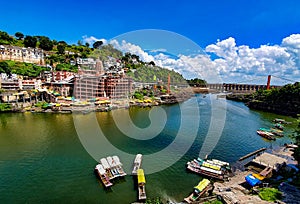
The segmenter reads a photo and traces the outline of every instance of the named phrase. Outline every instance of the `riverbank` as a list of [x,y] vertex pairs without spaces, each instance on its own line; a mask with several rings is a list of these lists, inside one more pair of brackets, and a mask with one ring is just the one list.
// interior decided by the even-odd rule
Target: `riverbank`
[[116,99],[110,100],[107,98],[96,99],[84,101],[75,101],[67,99],[61,98],[55,103],[45,102],[47,101],[27,102],[2,103],[3,109],[4,110],[0,112],[24,112],[47,113],[83,113],[85,114],[91,112],[105,112],[110,111],[115,109],[135,107],[149,107],[179,103],[183,102],[191,98],[195,94],[189,89],[182,89],[175,91],[171,94],[167,94],[154,97],[147,97],[143,99]]

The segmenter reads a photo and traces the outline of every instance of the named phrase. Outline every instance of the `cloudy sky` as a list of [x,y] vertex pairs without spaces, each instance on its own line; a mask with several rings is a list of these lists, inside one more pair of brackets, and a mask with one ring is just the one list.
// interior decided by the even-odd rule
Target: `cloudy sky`
[[[160,1],[156,0],[148,1],[103,1],[99,0],[73,1],[69,0],[53,1],[26,1],[14,0],[1,2],[1,8],[0,29],[12,34],[19,31],[29,35],[45,35],[57,40],[64,40],[70,43],[75,43],[79,40],[91,43],[98,39],[110,43],[125,52],[130,51],[139,55],[145,61],[153,61],[162,66],[179,71],[187,78],[200,77],[212,82],[224,82],[265,83],[267,74],[273,74],[272,83],[286,83],[300,80],[300,0],[253,0],[243,1],[237,0],[219,1],[215,0],[209,1],[196,0],[184,1],[168,0]],[[134,32],[135,30],[154,29],[161,31],[160,34],[154,35],[150,32]]]

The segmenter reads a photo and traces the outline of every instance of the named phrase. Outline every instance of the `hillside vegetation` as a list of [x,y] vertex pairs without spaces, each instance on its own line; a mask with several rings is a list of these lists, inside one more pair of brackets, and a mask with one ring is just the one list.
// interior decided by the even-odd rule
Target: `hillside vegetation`
[[252,94],[249,98],[252,99],[248,102],[248,106],[251,108],[273,112],[279,114],[295,116],[300,113],[300,83],[296,82],[295,84],[288,84],[280,88],[271,89],[269,90],[260,90]]
[[[63,41],[52,40],[46,36],[35,36],[25,35],[18,31],[13,37],[4,31],[0,31],[0,45],[9,45],[23,47],[41,48],[46,51],[45,62],[53,67],[58,71],[65,71],[78,72],[78,65],[71,65],[71,61],[76,64],[76,59],[79,57],[84,58],[88,57],[105,61],[109,60],[111,57],[116,59],[127,68],[127,75],[131,77],[136,81],[143,82],[155,82],[160,80],[166,83],[168,80],[168,75],[170,75],[172,85],[173,84],[186,84],[186,81],[182,75],[172,70],[165,69],[161,67],[155,66],[154,62],[142,62],[137,55],[129,53],[124,54],[119,50],[115,49],[111,44],[103,45],[103,41],[97,41],[91,45],[88,43],[83,44],[80,40],[75,44],[70,45]],[[0,63],[0,73],[12,74],[13,73],[25,76],[34,77],[38,76],[41,71],[45,70],[49,70],[49,68],[39,66],[28,63],[8,61],[4,61]]]

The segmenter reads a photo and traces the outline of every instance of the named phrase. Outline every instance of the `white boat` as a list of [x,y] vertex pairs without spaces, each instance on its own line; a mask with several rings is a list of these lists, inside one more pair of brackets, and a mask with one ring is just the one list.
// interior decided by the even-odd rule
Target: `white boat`
[[112,179],[116,177],[112,174],[111,169],[111,168],[108,162],[105,158],[101,158],[100,161],[100,162],[105,170],[107,174],[109,177],[109,179]]
[[142,154],[137,154],[134,161],[133,166],[132,175],[136,175],[137,174],[137,170],[140,169],[142,160]]
[[123,165],[120,161],[119,157],[117,156],[113,156],[112,159],[113,157],[113,161],[117,170],[119,174],[119,176],[125,176],[126,174],[122,167]]
[[109,187],[113,185],[109,180],[109,176],[107,175],[106,171],[102,165],[101,164],[97,164],[99,165],[96,165],[95,169],[97,172],[101,180],[105,187]]
[[105,159],[107,159],[108,163],[110,166],[111,173],[112,173],[114,177],[118,177],[120,176],[118,171],[117,168],[116,162],[115,162],[111,156],[109,156]]

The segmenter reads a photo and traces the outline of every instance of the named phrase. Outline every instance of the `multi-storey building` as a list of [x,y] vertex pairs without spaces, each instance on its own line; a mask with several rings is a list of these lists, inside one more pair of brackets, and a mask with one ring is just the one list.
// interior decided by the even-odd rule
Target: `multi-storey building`
[[74,96],[76,99],[83,100],[99,97],[108,97],[114,99],[127,98],[132,91],[132,79],[125,76],[126,75],[115,73],[105,73],[103,67],[101,60],[97,60],[95,65],[95,69],[79,69],[78,74],[75,78],[74,87]]
[[25,48],[16,46],[8,45],[0,45],[0,60],[10,60],[23,62],[32,63],[40,65],[45,65],[44,55],[44,51],[42,49],[36,48]]

